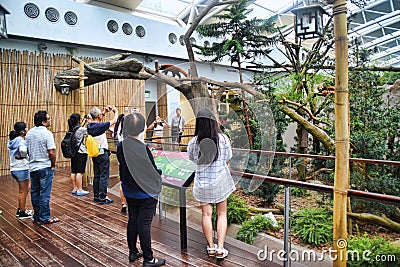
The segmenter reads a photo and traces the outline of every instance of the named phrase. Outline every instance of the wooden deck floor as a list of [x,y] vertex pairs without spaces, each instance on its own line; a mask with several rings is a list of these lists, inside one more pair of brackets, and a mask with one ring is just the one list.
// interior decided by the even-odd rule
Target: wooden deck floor
[[[19,220],[15,217],[17,202],[17,183],[9,176],[0,177],[0,208],[3,212],[0,218],[0,266],[125,266],[142,266],[142,259],[129,264],[126,236],[127,215],[121,214],[119,197],[110,195],[116,202],[110,205],[100,205],[93,202],[93,195],[82,197],[73,196],[70,192],[71,188],[68,169],[56,170],[51,199],[51,215],[60,218],[61,222],[49,225],[35,225],[31,219]],[[183,266],[281,266],[281,264],[257,260],[257,248],[240,242],[231,238],[227,238],[226,246],[230,253],[226,260],[220,261],[208,257],[204,249],[205,241],[202,233],[198,231],[188,227],[188,250],[180,251],[179,224],[171,219],[160,220],[157,215],[153,221],[152,232],[154,255],[166,259],[167,265],[176,267]],[[31,208],[30,196],[28,196],[28,208]],[[111,185],[116,183],[116,178],[112,178]]]

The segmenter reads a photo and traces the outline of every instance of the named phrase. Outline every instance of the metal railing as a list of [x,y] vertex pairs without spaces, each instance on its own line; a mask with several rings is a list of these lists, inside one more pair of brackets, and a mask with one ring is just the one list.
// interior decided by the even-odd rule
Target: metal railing
[[[284,186],[284,250],[289,256],[290,248],[290,222],[291,200],[291,187],[293,187],[322,192],[333,193],[334,191],[334,187],[329,185],[318,184],[296,180],[292,180],[292,164],[294,158],[305,158],[328,161],[329,160],[335,160],[335,156],[327,156],[307,154],[292,153],[269,151],[256,150],[233,148],[233,151],[280,156],[288,158],[289,172],[289,179],[264,175],[243,172],[239,171],[231,170],[231,174],[240,176],[244,178],[253,179],[260,179],[264,182],[268,182],[278,184]],[[394,205],[400,208],[400,197],[396,196],[363,191],[349,188],[346,193],[350,197],[365,199]],[[353,163],[372,164],[379,164],[400,167],[400,162],[398,161],[377,160],[373,159],[350,158],[349,161]],[[179,144],[171,142],[160,142],[161,145],[174,145],[179,147],[179,151],[183,148],[187,148],[187,144]],[[145,138],[145,142],[152,143],[154,138]],[[162,139],[169,139],[173,136],[163,136]],[[286,261],[284,266],[290,265],[290,261]],[[185,135],[185,137],[192,137],[192,135]]]

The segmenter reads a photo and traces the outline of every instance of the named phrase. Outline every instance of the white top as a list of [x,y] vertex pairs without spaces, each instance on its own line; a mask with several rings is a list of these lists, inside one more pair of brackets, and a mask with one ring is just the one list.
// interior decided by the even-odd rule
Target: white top
[[85,143],[83,139],[87,133],[87,129],[83,127],[79,127],[81,128],[77,129],[75,133],[76,139],[80,145],[78,152],[79,153],[83,154],[87,154],[87,151]]
[[[15,156],[12,156],[10,151],[10,171],[29,170],[29,163],[28,158],[16,159]],[[21,136],[19,136],[15,138],[22,139],[20,142],[19,148],[18,149],[21,155],[26,155],[27,153],[27,147],[25,142]]]
[[197,164],[199,157],[199,147],[197,143],[197,137],[193,138],[189,141],[187,151],[188,151],[189,159],[196,163],[196,168],[194,181],[193,194],[198,201],[205,203],[218,203],[223,201],[229,197],[229,196],[236,188],[228,167],[227,162],[232,156],[232,152],[229,138],[225,134],[219,133],[218,156],[217,160],[207,165],[201,165]]
[[159,137],[163,136],[163,132],[164,126],[161,126],[158,122],[157,124],[153,129],[153,137]]
[[51,162],[49,157],[48,150],[55,149],[56,147],[54,139],[53,133],[43,126],[34,127],[27,133],[26,138],[26,143],[28,148],[29,160],[29,167],[31,172],[46,168],[51,167]]
[[98,143],[99,149],[107,149],[108,151],[108,143],[106,133],[104,133],[98,136],[93,137],[96,142]]

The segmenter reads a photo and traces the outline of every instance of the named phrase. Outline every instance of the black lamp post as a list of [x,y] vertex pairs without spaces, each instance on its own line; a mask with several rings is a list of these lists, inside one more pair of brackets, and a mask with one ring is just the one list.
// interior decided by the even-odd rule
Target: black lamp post
[[6,14],[10,14],[11,13],[6,10],[0,3],[0,38],[8,38],[7,34],[6,19]]
[[311,5],[313,6],[308,6],[295,9],[291,10],[295,15],[295,30],[296,36],[303,39],[307,39],[319,37],[323,37],[323,14],[327,14],[325,10],[319,5]]

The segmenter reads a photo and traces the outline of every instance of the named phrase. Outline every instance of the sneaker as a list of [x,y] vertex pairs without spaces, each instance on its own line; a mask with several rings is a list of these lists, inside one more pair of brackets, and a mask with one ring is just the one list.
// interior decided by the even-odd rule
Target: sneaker
[[165,265],[165,259],[158,259],[154,258],[150,261],[143,261],[143,266],[146,267],[156,267],[160,266]]
[[31,218],[33,217],[32,213],[25,211],[20,211],[18,215],[18,219],[24,219]]
[[33,210],[26,209],[25,212],[25,213],[33,216],[34,213]]
[[78,196],[84,196],[89,194],[89,191],[81,190],[82,191],[77,191],[76,194]]
[[[33,211],[28,209],[26,209],[25,212],[25,214],[32,215],[33,215]],[[19,216],[21,212],[19,208],[18,208],[16,213],[16,217],[20,217]]]
[[130,252],[129,255],[129,262],[133,262],[137,259],[143,256],[143,252],[141,251],[136,252],[138,253],[134,252]]
[[107,197],[106,197],[103,199],[99,198],[97,203],[102,204],[110,204],[114,202],[114,200],[110,199]]
[[72,192],[71,193],[75,195],[77,194],[77,190],[72,190]]

